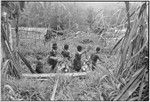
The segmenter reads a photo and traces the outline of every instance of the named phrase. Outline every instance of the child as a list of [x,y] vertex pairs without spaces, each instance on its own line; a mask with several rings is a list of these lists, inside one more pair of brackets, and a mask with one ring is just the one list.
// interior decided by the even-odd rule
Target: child
[[52,46],[52,51],[50,51],[50,55],[48,59],[48,60],[49,65],[53,66],[51,68],[52,72],[55,68],[57,64],[57,59],[56,55],[58,54],[57,49],[57,44],[55,42]]
[[74,68],[73,69],[78,72],[80,71],[82,66],[81,59],[82,54],[86,53],[85,52],[84,50],[82,53],[82,47],[81,46],[77,46],[77,51],[79,51],[75,54],[75,58],[73,62],[74,64]]
[[102,61],[103,62],[98,55],[98,54],[100,50],[100,48],[98,46],[96,49],[96,53],[94,53],[91,55],[92,65],[92,70],[95,70],[96,64],[98,60]]
[[62,61],[64,61],[62,65],[63,67],[62,71],[64,72],[68,72],[69,70],[70,65],[71,61],[70,63],[71,60],[69,59],[71,59],[69,50],[67,49],[69,49],[69,45],[65,44],[67,45],[64,45],[64,49],[61,53],[62,57],[63,55],[64,60]]
[[35,72],[36,71],[38,73],[43,73],[43,63],[41,61],[42,58],[39,56],[37,56],[37,61],[38,59],[37,63]]
[[65,45],[64,46],[64,50],[60,53],[64,56],[63,57],[68,59],[69,61],[70,59],[70,52],[68,51],[69,47],[67,44]]

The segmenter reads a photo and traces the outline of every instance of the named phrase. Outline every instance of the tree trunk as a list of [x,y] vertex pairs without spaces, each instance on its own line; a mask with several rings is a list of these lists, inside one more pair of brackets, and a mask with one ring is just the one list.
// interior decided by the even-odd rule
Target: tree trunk
[[16,29],[15,27],[16,33],[16,47],[18,51],[19,49],[19,38],[18,27],[19,17],[17,17],[16,20]]

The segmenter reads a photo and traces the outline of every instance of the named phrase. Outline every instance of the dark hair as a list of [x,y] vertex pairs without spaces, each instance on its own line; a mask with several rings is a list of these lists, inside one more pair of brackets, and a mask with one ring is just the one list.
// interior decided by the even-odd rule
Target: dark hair
[[100,49],[98,46],[96,49],[97,52],[101,50]]
[[57,50],[57,43],[54,43],[52,46],[53,49],[56,50]]
[[65,44],[67,45],[64,45],[64,49],[67,50],[68,50],[69,46],[70,45]]
[[41,60],[42,58],[42,57],[38,55],[36,56],[37,60]]
[[80,53],[82,51],[82,47],[81,46],[77,46],[77,49]]

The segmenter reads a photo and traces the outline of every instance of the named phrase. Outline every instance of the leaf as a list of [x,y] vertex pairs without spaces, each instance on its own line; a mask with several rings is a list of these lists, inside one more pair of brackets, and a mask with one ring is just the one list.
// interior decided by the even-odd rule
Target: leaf
[[102,92],[101,96],[102,96],[104,101],[108,101],[109,99],[107,95],[103,92]]
[[15,93],[13,89],[10,85],[4,85],[4,89],[7,90],[8,90],[9,94],[14,95],[15,95]]
[[137,101],[139,97],[137,96],[138,97],[134,97],[128,100],[129,101]]
[[133,78],[130,78],[132,79],[128,82],[130,83],[126,83],[128,84],[122,89],[120,94],[114,99],[114,101],[121,100],[119,101],[123,100],[123,101],[127,100],[130,95],[134,92],[139,85],[141,81],[141,77],[143,76],[143,72],[145,68],[144,67],[142,68],[135,74]]
[[[140,23],[141,23],[142,16],[141,18],[140,16],[140,19],[135,18],[137,19],[135,20],[132,28],[130,32],[129,33],[128,39],[127,37],[126,40],[123,44],[124,45],[122,57],[120,63],[121,61],[121,66],[119,66],[118,75],[123,73],[122,72],[122,71],[125,65],[126,55],[127,55],[128,47],[129,47],[131,42],[130,42],[132,39],[133,34],[134,35],[138,28]],[[126,36],[125,35],[125,37],[126,37]]]
[[[5,39],[6,48],[8,49],[10,56],[10,58],[13,64],[16,69],[16,74],[15,75],[19,80],[21,77],[21,76],[18,70],[20,70],[17,68],[20,68],[19,63],[16,61],[15,56],[11,49],[11,48],[7,39]],[[2,31],[3,35],[7,36],[6,35],[5,29],[3,33]],[[3,30],[3,27],[2,28]]]
[[138,75],[139,75],[139,73],[144,69],[141,68],[140,70],[136,71],[132,77],[134,77]]
[[2,74],[4,74],[7,70],[8,66],[7,68],[9,61],[9,59],[5,61],[3,66],[2,69]]
[[114,90],[109,93],[109,97],[111,97],[115,95],[117,95],[118,91],[116,90]]
[[33,69],[29,63],[26,59],[27,58],[25,58],[20,54],[22,53],[17,52],[19,56],[28,68],[29,69],[31,73],[36,73]]
[[113,89],[115,88],[107,83],[103,83],[104,87],[108,89]]
[[140,87],[138,100],[140,101],[140,100],[142,96],[143,89],[145,85],[144,82],[144,78],[146,74],[146,68],[145,71],[143,75],[143,76]]
[[127,91],[129,92],[125,94],[124,95],[125,98],[131,96],[129,95],[133,95],[132,94],[138,87],[141,82],[139,81],[137,82],[136,82],[133,84],[132,85],[130,88],[131,89]]
[[[125,1],[127,2],[125,2],[126,6],[127,18],[128,22],[127,29],[125,33],[125,35],[121,48],[122,53],[121,58],[119,69],[117,74],[119,77],[120,73],[121,75],[124,67],[124,66],[126,58],[127,52],[127,50],[129,46],[129,42],[131,37],[134,33],[135,32],[131,32],[134,31],[132,27],[132,30],[130,28],[130,23],[129,10],[129,2]],[[135,22],[134,22],[135,24],[137,23]]]
[[[106,76],[104,78],[108,75],[110,75],[110,77],[112,77],[115,81],[119,82],[117,78],[112,74],[114,73],[112,73],[106,68],[99,64],[98,67],[99,67],[97,71],[102,71],[104,76],[105,74]],[[95,66],[94,65],[94,67],[95,67]],[[96,69],[97,69],[97,68],[96,67]]]
[[146,41],[142,47],[137,53],[132,56],[131,57],[127,62],[128,62],[134,58],[139,54],[141,53],[139,52],[142,52],[145,47],[146,45],[147,47],[147,42],[149,41]]
[[141,16],[143,12],[146,8],[147,7],[146,2],[141,6],[141,7],[138,17],[139,19],[140,17]]
[[113,48],[111,52],[112,53],[115,48],[116,50],[117,45],[118,47],[119,45],[124,37],[124,35],[116,44]]
[[[136,15],[136,11],[138,11],[140,9],[140,5],[136,10],[132,12],[129,17],[131,18],[135,13]],[[124,23],[128,22],[127,21],[126,16],[121,22],[121,24]]]

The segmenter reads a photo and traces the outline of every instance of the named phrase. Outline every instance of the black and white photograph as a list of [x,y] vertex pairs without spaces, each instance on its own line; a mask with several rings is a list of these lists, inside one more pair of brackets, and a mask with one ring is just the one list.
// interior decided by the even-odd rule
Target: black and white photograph
[[1,80],[1,101],[149,101],[149,11],[149,1],[78,1],[44,1],[40,0],[34,1],[2,1],[1,2],[1,58],[1,72],[0,76]]

